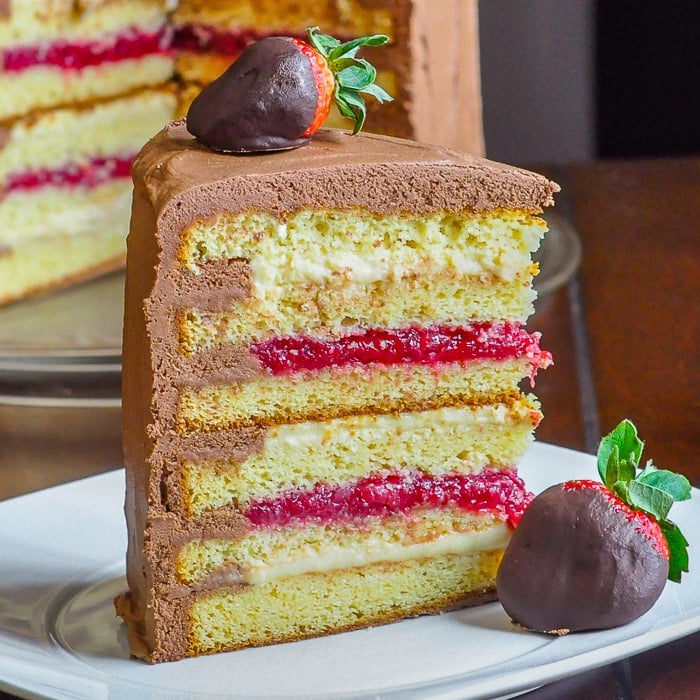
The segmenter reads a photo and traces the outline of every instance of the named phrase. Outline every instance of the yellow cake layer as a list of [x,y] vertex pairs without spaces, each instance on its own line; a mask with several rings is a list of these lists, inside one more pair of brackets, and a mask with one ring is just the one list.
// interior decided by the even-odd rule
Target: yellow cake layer
[[382,327],[397,327],[412,324],[461,322],[467,319],[499,318],[524,321],[531,312],[534,295],[530,280],[537,269],[530,259],[547,227],[541,219],[521,212],[500,212],[488,214],[437,214],[423,218],[403,216],[380,217],[364,211],[304,211],[290,217],[285,223],[265,214],[221,215],[216,221],[191,227],[183,236],[180,262],[197,275],[207,263],[223,259],[248,260],[252,271],[252,295],[229,312],[183,311],[179,319],[181,349],[186,355],[217,344],[258,340],[274,335],[286,335],[324,326],[327,331],[341,333],[361,323]]
[[531,312],[536,295],[529,281],[519,280],[512,282],[466,277],[454,279],[447,272],[440,275],[429,273],[424,277],[417,276],[405,280],[336,286],[280,287],[280,299],[262,310],[256,298],[232,303],[231,311],[207,311],[191,308],[181,311],[177,317],[179,351],[189,357],[199,351],[235,343],[257,342],[273,337],[303,334],[308,337],[331,338],[357,332],[358,327],[396,328],[434,324],[451,325],[492,318],[524,322]]
[[59,39],[81,41],[94,40],[130,27],[138,27],[155,30],[164,23],[169,0],[77,0],[10,0],[8,17],[0,14],[0,49],[17,45],[25,46]]
[[194,516],[230,504],[241,507],[251,501],[293,488],[308,489],[319,482],[335,485],[360,478],[384,468],[415,469],[433,475],[455,472],[466,473],[477,472],[487,466],[505,467],[515,464],[531,443],[533,430],[542,415],[533,399],[523,397],[511,405],[502,404],[481,406],[447,407],[430,411],[384,415],[360,415],[325,421],[272,426],[267,431],[262,450],[239,463],[222,460],[184,461],[181,467],[181,487],[185,513]]
[[225,591],[197,598],[189,610],[189,645],[187,656],[300,639],[390,622],[416,615],[444,610],[463,604],[470,599],[489,596],[494,590],[496,572],[502,555],[500,551],[464,555],[449,555],[435,559],[427,559],[389,564],[384,563],[326,574],[316,573],[286,578],[248,587],[241,592]]
[[14,122],[3,134],[3,144],[0,150],[0,189],[5,178],[10,174],[42,169],[59,169],[69,163],[81,163],[93,158],[130,154],[135,155],[151,136],[175,115],[176,98],[171,90],[146,90],[124,97],[112,99],[82,107],[50,110]]
[[178,432],[210,431],[222,428],[261,423],[271,424],[323,419],[366,413],[388,414],[403,411],[427,410],[452,405],[498,401],[510,392],[511,400],[515,398],[518,383],[531,372],[527,360],[510,360],[501,362],[474,361],[466,365],[452,364],[437,367],[396,365],[392,366],[350,367],[339,370],[322,370],[309,375],[302,373],[290,376],[265,377],[239,385],[213,384],[200,389],[185,387],[180,389],[176,419]]
[[0,230],[0,247],[22,247],[33,240],[76,237],[105,233],[122,236],[122,248],[125,253],[125,238],[128,231],[132,188],[129,178],[119,178],[92,188],[68,187],[47,187],[34,190],[15,191],[0,200],[0,220],[4,224]]
[[29,242],[12,249],[4,249],[0,242],[0,305],[11,302],[29,295],[72,284],[123,267],[125,255],[125,237],[122,222],[115,226],[106,218],[101,227],[80,235],[58,236]]
[[221,27],[233,30],[255,28],[260,32],[288,34],[290,30],[302,31],[307,27],[320,25],[324,33],[339,34],[350,37],[379,33],[394,35],[391,13],[385,8],[377,8],[375,3],[370,0],[345,0],[329,3],[300,2],[295,0],[219,0],[181,0],[173,16],[175,24],[189,24]]
[[425,273],[426,262],[432,272],[453,271],[455,276],[478,275],[512,281],[522,275],[546,230],[546,224],[541,218],[522,211],[499,210],[486,212],[449,212],[415,216],[407,214],[381,216],[365,210],[355,209],[350,211],[328,210],[304,210],[281,219],[265,213],[221,214],[213,221],[197,222],[182,232],[179,256],[181,263],[197,274],[201,264],[220,259],[241,259],[250,261],[253,271],[254,292],[263,305],[273,306],[278,298],[280,285],[325,284],[371,283],[382,280],[401,280]]
[[126,93],[133,89],[164,84],[171,78],[173,69],[172,59],[164,55],[151,55],[140,59],[129,59],[117,62],[109,62],[96,66],[89,66],[81,70],[66,71],[51,66],[39,66],[19,72],[0,72],[0,94],[4,95],[0,103],[0,121],[38,110],[94,100]]
[[510,535],[510,529],[506,523],[492,515],[462,512],[455,510],[423,510],[408,516],[396,516],[389,518],[366,518],[358,528],[345,524],[310,524],[297,528],[266,529],[252,532],[239,541],[216,538],[189,542],[178,553],[175,564],[178,580],[186,585],[207,584],[207,576],[214,575],[217,585],[257,584],[290,576],[328,572],[371,565],[381,562],[402,562],[410,560],[441,557],[450,554],[468,554],[505,548]]

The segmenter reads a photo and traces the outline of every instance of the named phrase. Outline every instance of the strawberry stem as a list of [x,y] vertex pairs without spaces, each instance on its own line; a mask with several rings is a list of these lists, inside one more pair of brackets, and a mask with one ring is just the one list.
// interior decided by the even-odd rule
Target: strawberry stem
[[674,502],[691,499],[692,491],[691,484],[685,476],[663,469],[658,469],[650,460],[638,475],[637,473],[644,445],[638,436],[636,426],[626,418],[612,431],[601,440],[597,456],[598,471],[605,486],[633,509],[644,512],[656,520],[659,524],[669,546],[669,579],[676,582],[681,581],[681,572],[688,571],[688,543],[678,527],[666,517]]

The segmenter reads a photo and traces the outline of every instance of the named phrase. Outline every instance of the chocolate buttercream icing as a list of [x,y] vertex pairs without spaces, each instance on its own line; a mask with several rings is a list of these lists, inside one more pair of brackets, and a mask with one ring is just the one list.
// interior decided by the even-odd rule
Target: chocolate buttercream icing
[[668,560],[655,549],[651,541],[638,532],[636,524],[621,511],[613,509],[603,492],[591,490],[564,491],[560,484],[546,490],[533,501],[516,529],[502,561],[497,578],[498,596],[505,610],[514,621],[531,630],[559,634],[574,631],[605,629],[628,623],[649,610],[663,590],[669,571]]
[[[130,592],[119,598],[118,608],[128,622],[133,640],[132,651],[155,661],[180,658],[187,653],[186,606],[205,591],[184,592],[172,576],[163,572],[163,562],[171,561],[178,546],[196,537],[210,536],[243,537],[247,522],[234,510],[220,510],[198,520],[189,518],[182,506],[179,469],[183,455],[235,462],[262,450],[265,428],[216,431],[205,437],[179,432],[175,419],[178,397],[176,381],[196,385],[223,371],[219,351],[199,353],[192,363],[178,351],[177,317],[188,303],[206,303],[208,308],[222,308],[250,294],[251,272],[246,262],[214,263],[205,270],[206,285],[179,266],[180,232],[194,221],[212,219],[223,211],[235,214],[255,209],[281,217],[303,208],[363,208],[377,214],[405,213],[425,214],[443,210],[485,210],[502,208],[537,211],[551,203],[558,186],[540,175],[434,146],[369,134],[353,136],[344,131],[320,130],[305,148],[262,155],[229,155],[210,151],[189,133],[184,119],[169,124],[145,146],[133,165],[134,189],[131,229],[129,235],[123,347],[123,438],[127,485],[125,507],[129,533],[127,576]],[[227,382],[246,381],[260,372],[256,359],[244,348],[233,346],[226,348],[225,373]],[[163,602],[167,595],[176,595],[170,603]]]
[[318,98],[318,93],[310,61],[289,38],[269,36],[250,45],[224,73],[202,90],[190,107],[187,117],[188,129],[201,143],[215,150],[225,152],[258,152],[295,148],[308,142],[310,138],[302,136],[314,119]]
[[223,210],[233,213],[257,209],[282,216],[305,207],[321,207],[346,209],[361,207],[378,214],[407,212],[425,214],[447,209],[471,209],[477,211],[500,208],[536,211],[553,204],[553,194],[559,190],[558,185],[535,173],[436,146],[372,134],[351,135],[343,130],[321,129],[304,149],[265,155],[232,156],[213,152],[200,143],[188,132],[185,119],[171,123],[145,146],[134,165],[135,178],[145,183],[145,193],[159,220],[159,230],[177,230],[196,219],[206,219]]

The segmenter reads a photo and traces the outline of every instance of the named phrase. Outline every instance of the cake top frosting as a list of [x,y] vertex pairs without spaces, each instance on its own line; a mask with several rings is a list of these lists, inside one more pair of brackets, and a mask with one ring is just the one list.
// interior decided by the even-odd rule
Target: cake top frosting
[[559,185],[538,174],[432,145],[372,134],[351,135],[343,130],[321,129],[305,148],[268,154],[234,155],[214,152],[199,143],[188,131],[183,118],[169,124],[142,149],[133,166],[134,180],[143,183],[146,194],[158,217],[176,226],[226,210],[232,214],[256,208],[279,216],[306,207],[348,209],[360,207],[381,215],[401,212],[423,214],[448,209],[469,209],[477,211],[501,208],[537,211],[553,203],[553,194],[559,190]]

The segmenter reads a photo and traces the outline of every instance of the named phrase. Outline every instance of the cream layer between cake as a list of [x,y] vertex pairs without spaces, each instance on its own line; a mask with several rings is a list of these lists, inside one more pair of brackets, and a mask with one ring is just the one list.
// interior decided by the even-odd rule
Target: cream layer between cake
[[[504,230],[521,231],[518,246],[509,233],[484,256],[455,254],[447,261],[434,234],[421,232],[405,245],[420,254],[396,252],[397,240],[378,236],[377,257],[368,256],[369,275],[389,276],[403,264],[406,278],[417,278],[422,260],[424,273],[493,282],[497,278],[526,290],[511,320],[488,312],[475,318],[457,308],[446,317],[451,325],[512,322],[527,317],[532,299],[530,254],[543,230],[532,216],[549,203],[556,186],[539,176],[442,149],[370,135],[355,137],[324,130],[303,150],[267,156],[230,157],[207,152],[176,122],[149,143],[135,163],[134,209],[129,244],[124,354],[124,426],[129,536],[128,573],[130,592],[116,603],[130,628],[133,652],[155,661],[354,628],[489,598],[503,542],[505,516],[494,501],[474,513],[455,496],[436,503],[410,500],[415,479],[431,494],[440,493],[444,483],[507,478],[508,470],[526,447],[540,415],[536,404],[519,394],[518,381],[546,363],[533,338],[520,358],[402,366],[376,363],[276,374],[265,367],[251,338],[278,341],[280,322],[270,302],[272,322],[258,335],[236,329],[191,347],[183,343],[182,319],[192,312],[206,330],[218,312],[231,318],[258,291],[260,300],[277,285],[261,281],[262,260],[271,261],[289,238],[309,250],[322,240],[321,228],[294,240],[293,219],[300,211],[335,212],[341,224],[387,218],[387,235],[406,220],[447,221],[443,212],[459,212],[464,221],[503,220]],[[327,264],[340,274],[343,260],[365,257],[364,242],[373,225],[324,251],[314,265],[295,268],[289,289],[304,288],[310,293],[343,275],[320,271]],[[305,337],[340,339],[375,328],[389,298],[377,296],[376,308],[354,310],[350,323],[299,320],[291,327]],[[354,519],[317,515],[304,520],[313,503],[337,504],[334,488],[352,492],[364,504]],[[259,211],[272,222],[271,234],[214,227],[214,235],[204,233],[223,213],[227,222]],[[406,510],[380,510],[396,479],[408,479]],[[309,502],[291,521],[267,521],[268,514]],[[417,322],[413,311],[397,311],[399,331]],[[263,609],[269,596],[286,609],[273,619]],[[266,389],[277,413],[262,416]],[[290,265],[283,262],[269,274],[279,282]],[[198,255],[213,257],[190,265],[187,245]],[[432,534],[423,540],[415,534],[433,522]],[[224,406],[239,401],[240,421]],[[416,328],[428,328],[434,314],[431,309]],[[371,286],[366,276],[356,278],[357,290]],[[259,305],[249,318],[267,320]],[[286,471],[285,455],[301,465]],[[365,400],[377,386],[381,393],[373,403]],[[205,234],[196,240],[189,235],[195,225]],[[342,317],[329,302],[329,318]]]

